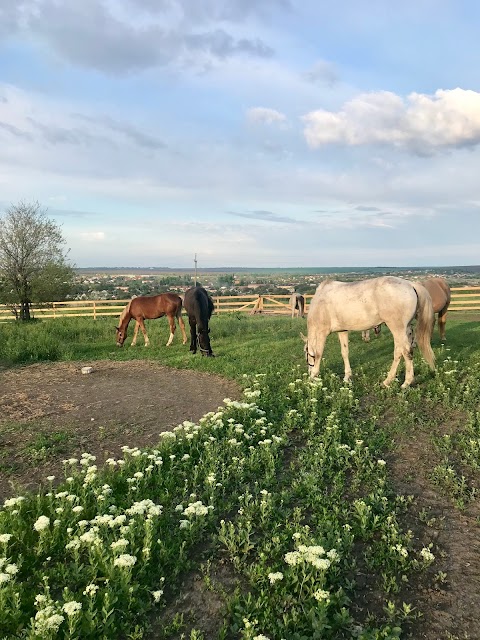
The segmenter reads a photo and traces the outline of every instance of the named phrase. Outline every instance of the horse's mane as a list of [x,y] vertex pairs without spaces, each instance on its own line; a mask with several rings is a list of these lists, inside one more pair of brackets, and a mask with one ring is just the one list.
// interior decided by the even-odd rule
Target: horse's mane
[[327,284],[334,282],[336,281],[332,278],[326,278],[317,286],[316,291],[320,290],[322,288]]
[[119,325],[121,325],[121,324],[125,319],[130,310],[131,305],[133,300],[133,297],[132,300],[129,301],[126,306],[121,313],[120,317],[119,318]]

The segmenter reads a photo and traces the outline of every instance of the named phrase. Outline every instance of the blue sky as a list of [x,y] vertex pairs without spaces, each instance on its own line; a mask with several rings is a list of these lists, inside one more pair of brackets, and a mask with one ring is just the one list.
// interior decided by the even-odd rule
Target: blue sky
[[262,267],[480,264],[480,47],[478,43],[479,3],[466,1],[418,0],[393,3],[389,0],[149,0],[2,0],[0,7],[0,210],[17,201],[38,201],[62,227],[72,262],[79,266],[191,266],[196,252],[199,266],[255,266]]

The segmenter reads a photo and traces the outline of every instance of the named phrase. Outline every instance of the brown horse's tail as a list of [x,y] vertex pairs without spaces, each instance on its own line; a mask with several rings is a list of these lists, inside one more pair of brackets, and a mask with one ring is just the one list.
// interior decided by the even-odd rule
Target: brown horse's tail
[[434,324],[434,315],[431,297],[425,287],[418,282],[411,282],[417,294],[418,299],[417,312],[416,341],[419,347],[421,354],[432,370],[435,370],[435,356],[431,347],[431,340]]

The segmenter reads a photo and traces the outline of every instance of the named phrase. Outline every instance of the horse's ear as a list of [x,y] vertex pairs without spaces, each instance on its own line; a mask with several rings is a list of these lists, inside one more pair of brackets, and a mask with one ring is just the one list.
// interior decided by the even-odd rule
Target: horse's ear
[[116,332],[117,331],[120,331],[120,328],[119,327],[115,327]]
[[300,336],[304,342],[305,343],[307,343],[307,337],[301,332],[300,331]]

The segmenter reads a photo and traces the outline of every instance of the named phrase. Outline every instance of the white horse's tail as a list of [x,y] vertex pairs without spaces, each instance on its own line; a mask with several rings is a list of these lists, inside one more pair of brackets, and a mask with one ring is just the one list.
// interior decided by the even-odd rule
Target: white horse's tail
[[435,356],[431,347],[431,340],[434,324],[434,315],[431,297],[423,285],[416,282],[411,282],[418,296],[417,316],[416,337],[416,341],[419,347],[421,354],[432,370],[435,370]]

